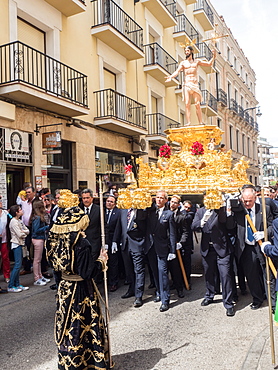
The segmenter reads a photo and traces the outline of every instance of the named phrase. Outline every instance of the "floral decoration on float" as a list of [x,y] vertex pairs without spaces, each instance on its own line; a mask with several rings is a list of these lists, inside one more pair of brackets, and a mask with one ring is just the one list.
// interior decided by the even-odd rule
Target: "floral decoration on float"
[[168,169],[169,168],[169,164],[168,160],[171,156],[172,152],[171,147],[167,144],[163,144],[159,149],[159,158],[157,163],[157,167],[162,170],[164,171]]

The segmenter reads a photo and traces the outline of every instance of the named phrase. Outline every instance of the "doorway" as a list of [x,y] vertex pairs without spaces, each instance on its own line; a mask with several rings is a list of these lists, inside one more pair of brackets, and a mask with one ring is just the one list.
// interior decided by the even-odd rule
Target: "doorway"
[[21,189],[22,191],[22,186],[24,182],[24,169],[23,167],[11,166],[7,166],[6,171],[7,191],[7,199],[8,203],[7,206],[8,208],[13,205],[16,204],[16,199],[18,194]]

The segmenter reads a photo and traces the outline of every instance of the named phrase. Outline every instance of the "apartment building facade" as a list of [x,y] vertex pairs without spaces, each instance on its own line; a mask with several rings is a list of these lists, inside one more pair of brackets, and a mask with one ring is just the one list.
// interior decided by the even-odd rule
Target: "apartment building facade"
[[[185,125],[185,109],[181,91],[182,75],[165,84],[165,78],[172,74],[184,57],[183,44],[192,43],[196,57],[211,60],[211,46],[216,45],[218,51],[216,60],[213,68],[198,68],[199,84],[203,97],[201,105],[203,120],[206,124],[219,125],[224,132],[223,139],[227,149],[231,148],[235,160],[244,154],[250,161],[249,178],[255,184],[258,177],[257,139],[258,128],[255,118],[257,102],[255,96],[256,77],[243,52],[222,18],[218,15],[210,2],[205,0],[60,0],[2,0],[0,6],[1,31],[0,36],[0,159],[1,169],[0,173],[2,193],[10,206],[24,181],[31,181],[37,187],[48,187],[52,189],[66,187],[74,189],[88,187],[97,190],[97,180],[100,175],[107,181],[122,183],[124,179],[124,164],[130,157],[143,156],[145,161],[156,161],[159,146],[167,141],[164,129]],[[213,39],[216,22],[219,35],[229,33],[229,37]],[[194,106],[192,106],[193,123],[197,123]]]

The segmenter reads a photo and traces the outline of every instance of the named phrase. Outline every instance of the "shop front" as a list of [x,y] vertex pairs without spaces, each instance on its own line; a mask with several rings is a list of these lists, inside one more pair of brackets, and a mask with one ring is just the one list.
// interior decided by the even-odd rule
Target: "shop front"
[[16,203],[17,193],[21,190],[24,182],[28,181],[32,182],[33,172],[32,174],[33,164],[33,135],[29,133],[17,130],[6,128],[0,128],[0,190],[3,200],[3,207],[7,208]]
[[126,165],[127,161],[131,159],[131,154],[120,152],[106,150],[104,149],[96,148],[95,156],[96,166],[96,185],[97,193],[99,188],[98,181],[100,175],[103,181],[107,188],[103,190],[107,192],[109,185],[114,184],[118,188],[127,186],[124,182],[125,178],[124,173],[124,166]]

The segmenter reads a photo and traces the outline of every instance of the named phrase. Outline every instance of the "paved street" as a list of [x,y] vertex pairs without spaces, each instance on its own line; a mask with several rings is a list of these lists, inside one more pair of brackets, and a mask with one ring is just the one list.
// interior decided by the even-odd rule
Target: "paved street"
[[[268,320],[268,309],[265,305],[257,311],[251,311],[248,306],[251,301],[251,295],[241,297],[236,307],[236,316],[227,318],[220,296],[216,296],[214,303],[206,307],[200,305],[204,292],[204,282],[198,252],[194,252],[194,274],[191,291],[187,291],[184,299],[178,299],[173,290],[170,310],[164,313],[159,312],[159,303],[152,302],[152,290],[146,290],[143,307],[132,308],[133,298],[124,300],[119,297],[126,291],[125,285],[110,295],[110,303],[111,319],[110,326],[112,350],[116,370],[173,370],[177,369],[196,370],[229,370],[233,369],[250,370],[262,370],[273,369],[270,352]],[[21,278],[22,284],[30,286],[30,290],[16,294],[0,295],[1,325],[0,346],[1,370],[56,370],[56,349],[53,337],[53,319],[55,307],[55,293],[47,287],[32,286],[32,274]],[[276,344],[278,343],[278,335],[275,328]],[[5,286],[0,276],[1,287]]]

